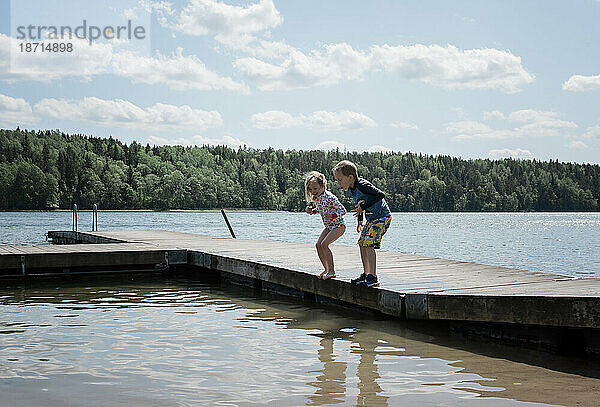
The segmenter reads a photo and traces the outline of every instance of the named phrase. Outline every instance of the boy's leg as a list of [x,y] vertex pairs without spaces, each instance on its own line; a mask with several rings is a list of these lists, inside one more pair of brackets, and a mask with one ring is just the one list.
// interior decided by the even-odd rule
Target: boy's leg
[[370,274],[375,278],[373,283],[377,284],[376,267],[376,253],[375,249],[379,249],[380,247],[382,237],[386,232],[391,221],[391,217],[392,216],[378,219],[368,222],[363,229],[359,241],[359,245],[361,248],[361,259],[365,270],[365,274]]
[[376,276],[376,252],[374,248],[372,247],[365,247],[366,260],[368,264],[369,273],[366,273]]
[[361,261],[362,261],[364,272],[365,275],[370,273],[370,264],[368,260],[367,251],[368,248],[364,246],[359,245]]
[[345,226],[341,226],[330,230],[324,238],[321,243],[321,250],[322,250],[327,264],[326,269],[329,271],[322,277],[327,278],[335,276],[335,270],[334,266],[333,255],[330,249],[329,250],[329,245],[335,241],[342,236],[345,231]]
[[318,276],[321,277],[329,271],[327,262],[326,261],[322,247],[322,243],[325,238],[329,232],[329,230],[328,229],[324,229],[318,239],[315,246],[317,250],[318,256],[324,268],[324,271]]
[[[368,260],[367,251],[366,249],[370,242],[368,236],[371,225],[371,221],[367,221],[367,223],[363,226],[358,242],[359,247],[360,251],[361,260],[363,267],[363,272],[364,276],[370,274],[370,264]],[[363,278],[362,274],[359,279]]]

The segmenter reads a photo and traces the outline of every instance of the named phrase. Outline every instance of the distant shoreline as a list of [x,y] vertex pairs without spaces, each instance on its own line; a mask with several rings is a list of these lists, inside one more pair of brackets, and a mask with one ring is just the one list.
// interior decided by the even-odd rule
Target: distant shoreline
[[[165,210],[139,209],[98,209],[98,212],[146,212],[151,213],[160,212],[165,213],[169,212],[178,213],[182,212],[185,213],[200,213],[204,212],[209,213],[219,213],[221,209],[208,209],[186,210],[181,209]],[[1,210],[0,213],[11,213],[9,212],[20,213],[54,212],[58,213],[65,212],[72,212],[72,209],[41,209],[39,210]],[[251,212],[264,213],[284,212],[297,213],[283,210],[270,210],[248,209],[234,209],[222,208],[228,212]],[[78,209],[78,212],[92,212],[92,209]]]
[[[566,213],[595,214],[600,214],[600,211],[564,210],[559,211],[397,211],[392,213],[429,214],[459,214],[463,213],[470,214],[525,214],[529,213],[534,214],[562,214]],[[109,212],[120,213],[132,212],[139,213],[219,213],[221,209],[209,209],[187,210],[180,209],[166,210],[136,209],[98,209],[98,212],[105,213]],[[230,209],[224,208],[227,213],[304,213],[304,211],[268,210],[250,209]],[[51,210],[0,210],[0,214],[5,213],[71,213],[73,209],[55,209]],[[85,212],[92,212],[92,209],[78,209],[78,213]]]

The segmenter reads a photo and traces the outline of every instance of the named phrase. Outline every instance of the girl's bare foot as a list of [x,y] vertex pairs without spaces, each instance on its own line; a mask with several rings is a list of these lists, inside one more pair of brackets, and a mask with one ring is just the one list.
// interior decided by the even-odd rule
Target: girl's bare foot
[[320,277],[324,280],[326,280],[330,278],[335,278],[336,276],[335,272],[328,272],[326,273],[325,273]]

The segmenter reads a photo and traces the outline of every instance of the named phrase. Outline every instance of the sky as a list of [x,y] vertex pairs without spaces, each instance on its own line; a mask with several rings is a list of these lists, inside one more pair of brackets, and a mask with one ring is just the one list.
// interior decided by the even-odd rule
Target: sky
[[[517,158],[600,164],[600,0],[546,1],[334,1],[107,0],[102,2],[86,0],[0,0],[0,128],[59,129],[65,132],[116,138],[127,143],[201,145],[225,144],[234,147],[368,151],[397,151],[470,158]],[[66,47],[70,42],[72,52],[25,52],[27,42]],[[78,37],[51,36],[50,26],[76,28],[86,22]],[[136,37],[117,27],[140,27]],[[107,35],[94,38],[90,26]]]

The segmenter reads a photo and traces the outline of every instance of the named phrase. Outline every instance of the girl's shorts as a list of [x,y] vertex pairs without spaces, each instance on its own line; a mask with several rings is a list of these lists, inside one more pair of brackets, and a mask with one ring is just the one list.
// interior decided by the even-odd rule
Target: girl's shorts
[[375,219],[366,223],[362,229],[360,237],[358,241],[358,246],[368,247],[372,247],[379,250],[381,243],[381,239],[388,229],[391,221],[391,216]]
[[345,226],[345,224],[343,220],[343,218],[338,218],[341,220],[325,222],[324,225],[326,229],[331,230],[341,226]]

